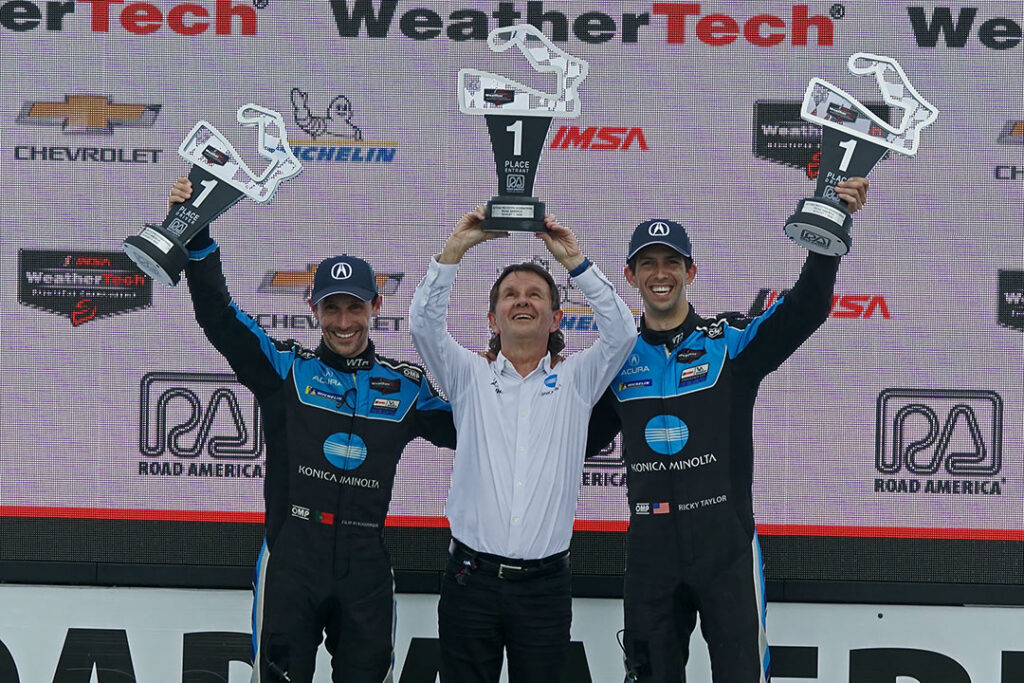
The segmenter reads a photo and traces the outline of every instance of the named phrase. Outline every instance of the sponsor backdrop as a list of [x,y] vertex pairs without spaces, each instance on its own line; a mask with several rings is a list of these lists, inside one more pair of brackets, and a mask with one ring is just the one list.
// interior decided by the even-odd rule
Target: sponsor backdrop
[[[250,601],[248,593],[239,591],[0,586],[5,611],[0,614],[0,679],[7,681],[131,681],[248,683],[251,669],[247,662],[250,637],[245,615]],[[774,677],[788,682],[859,683],[866,681],[900,683],[1017,683],[1024,678],[1024,652],[1020,651],[1018,608],[788,604],[772,604],[768,623],[773,635],[772,664]],[[620,683],[623,677],[622,656],[615,640],[622,618],[621,600],[575,599],[570,680],[580,683]],[[398,683],[437,683],[436,595],[399,595],[394,680]],[[710,666],[703,642],[696,642],[687,668],[688,680],[710,681]],[[329,658],[322,647],[315,683],[329,681]]]
[[[0,321],[4,351],[0,421],[0,514],[7,517],[259,523],[265,452],[259,407],[201,335],[185,289],[154,284],[120,253],[121,239],[164,217],[169,184],[187,169],[176,148],[199,118],[213,123],[257,169],[253,133],[234,122],[235,109],[249,101],[281,112],[303,171],[264,206],[242,201],[214,224],[233,296],[270,334],[315,345],[320,335],[303,299],[316,261],[335,253],[356,253],[374,264],[385,302],[371,334],[385,355],[415,360],[407,319],[413,288],[460,214],[497,192],[493,158],[483,120],[459,113],[455,94],[457,69],[476,66],[550,88],[515,49],[496,55],[485,46],[488,29],[523,21],[535,22],[563,49],[590,62],[580,119],[556,119],[545,143],[534,192],[567,224],[635,310],[641,303],[621,274],[628,235],[639,221],[658,216],[680,220],[691,231],[699,275],[689,294],[700,312],[760,312],[794,282],[805,254],[781,229],[799,199],[813,194],[820,130],[798,119],[798,105],[810,78],[822,76],[889,116],[873,80],[850,76],[845,61],[856,50],[896,57],[919,92],[941,111],[913,160],[890,155],[874,170],[868,206],[855,217],[853,251],[844,259],[830,321],[763,385],[756,417],[755,505],[763,536],[885,537],[1009,541],[1019,571],[1024,537],[1022,346],[1024,342],[1024,139],[1022,13],[1019,2],[482,2],[426,3],[402,0],[155,0],[151,2],[0,0],[2,90],[0,172],[8,189],[0,222]],[[520,235],[478,247],[465,258],[449,326],[469,348],[486,345],[486,291],[502,265],[534,258],[551,267],[565,300],[564,327],[570,349],[585,348],[596,336],[592,314],[566,274],[533,237]],[[441,527],[452,454],[417,441],[401,459],[391,512],[394,527]],[[586,531],[622,531],[627,519],[622,460],[615,449],[586,464],[576,527]],[[0,536],[8,561],[27,551],[13,532]],[[55,559],[75,560],[73,547],[51,542]]]

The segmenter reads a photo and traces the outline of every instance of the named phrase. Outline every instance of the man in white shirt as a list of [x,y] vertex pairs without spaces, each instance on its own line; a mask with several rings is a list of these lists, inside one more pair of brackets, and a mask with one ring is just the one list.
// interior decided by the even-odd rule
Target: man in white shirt
[[557,288],[548,271],[531,262],[507,267],[491,289],[488,319],[493,336],[488,357],[461,347],[448,332],[446,320],[451,290],[462,257],[473,245],[508,234],[480,230],[484,212],[479,206],[461,219],[417,288],[410,312],[410,331],[418,351],[452,404],[458,440],[446,510],[453,536],[438,607],[443,683],[495,683],[500,677],[503,649],[507,651],[510,683],[559,681],[568,649],[571,618],[571,596],[568,554],[591,409],[631,350],[637,332],[633,316],[601,271],[582,255],[574,234],[548,215],[545,232],[538,233],[550,253],[567,269],[593,309],[600,333],[592,347],[563,359],[558,353],[565,346],[559,329],[562,316]]

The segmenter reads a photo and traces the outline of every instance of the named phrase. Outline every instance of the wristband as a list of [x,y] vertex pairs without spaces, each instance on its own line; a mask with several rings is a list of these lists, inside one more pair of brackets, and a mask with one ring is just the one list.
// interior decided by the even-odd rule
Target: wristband
[[580,275],[588,269],[592,264],[589,258],[585,257],[582,263],[576,267],[569,271],[569,275],[574,278]]

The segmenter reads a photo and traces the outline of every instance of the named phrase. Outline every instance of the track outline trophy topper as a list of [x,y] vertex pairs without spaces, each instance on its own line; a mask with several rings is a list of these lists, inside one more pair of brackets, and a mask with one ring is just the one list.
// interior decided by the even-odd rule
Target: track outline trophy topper
[[193,196],[185,202],[173,205],[161,225],[147,224],[139,235],[130,236],[123,241],[123,250],[144,272],[165,285],[176,286],[188,260],[187,243],[201,230],[245,196],[259,203],[269,203],[280,183],[300,173],[303,168],[289,146],[283,118],[278,112],[248,102],[237,110],[237,121],[244,127],[257,126],[256,141],[259,154],[270,162],[261,174],[255,175],[229,141],[207,121],[199,121],[179,146],[179,154],[193,165],[188,176],[195,189]]
[[934,123],[939,111],[918,94],[894,58],[857,51],[848,58],[848,70],[856,76],[874,75],[886,103],[902,113],[900,124],[895,127],[878,117],[856,99],[841,89],[819,78],[811,79],[805,93],[801,110],[801,118],[822,127],[821,160],[815,196],[800,201],[794,214],[786,221],[785,232],[790,238],[808,250],[826,255],[841,256],[848,252],[852,242],[849,232],[852,220],[845,203],[836,195],[835,186],[850,177],[865,177],[889,150],[908,156],[916,155],[921,130]]
[[458,100],[461,113],[485,116],[492,145],[498,178],[498,194],[488,202],[482,229],[492,231],[544,232],[545,204],[532,195],[537,166],[552,117],[576,118],[581,112],[577,89],[588,73],[590,64],[559,49],[537,28],[529,23],[495,29],[488,34],[487,43],[492,52],[502,52],[516,45],[538,73],[553,73],[556,78],[556,92],[547,93],[502,76],[475,69],[461,69],[458,73]]

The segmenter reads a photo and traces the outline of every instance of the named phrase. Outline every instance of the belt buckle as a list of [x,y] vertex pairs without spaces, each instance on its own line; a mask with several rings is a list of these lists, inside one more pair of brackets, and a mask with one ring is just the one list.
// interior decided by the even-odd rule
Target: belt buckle
[[523,567],[513,565],[509,565],[501,563],[499,567],[497,575],[499,579],[510,579],[512,576],[507,576],[503,573],[507,570],[515,572],[523,572]]

